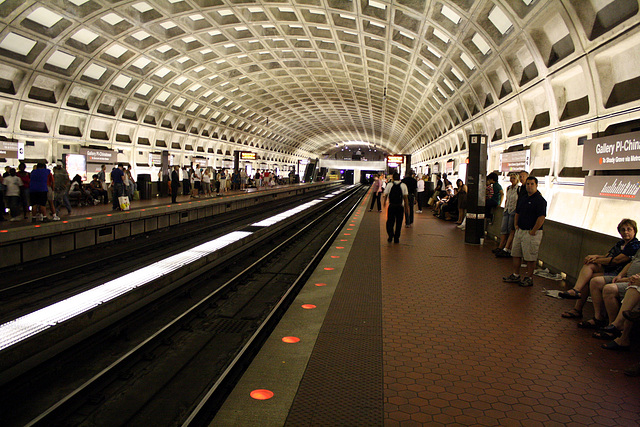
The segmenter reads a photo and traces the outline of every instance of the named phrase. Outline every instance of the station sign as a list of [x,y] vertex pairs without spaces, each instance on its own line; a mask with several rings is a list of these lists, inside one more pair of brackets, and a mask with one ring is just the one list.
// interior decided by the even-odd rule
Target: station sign
[[160,153],[149,153],[149,165],[152,166],[158,166],[158,167],[162,165],[162,154]]
[[529,170],[530,160],[530,150],[520,150],[522,151],[505,152],[500,155],[501,172],[509,173],[510,172],[518,172],[522,170]]
[[5,158],[11,158],[18,159],[19,151],[19,143],[10,141],[0,141],[0,157]]
[[390,155],[388,156],[387,157],[387,162],[389,165],[394,164],[402,164],[404,161],[404,156],[402,155]]
[[256,160],[256,153],[254,152],[249,152],[244,151],[240,152],[240,160],[246,160],[244,161],[252,160]]
[[[305,165],[309,164],[309,160],[307,159],[302,159],[298,161],[299,165]],[[265,164],[264,162],[263,164]]]
[[115,151],[107,150],[94,149],[84,148],[80,148],[79,153],[81,155],[85,155],[87,163],[95,163],[102,164],[111,165],[116,163],[117,154]]
[[452,174],[454,171],[454,162],[452,159],[451,161],[447,161],[445,165],[445,173],[450,174]]
[[583,149],[583,170],[617,170],[640,169],[640,132],[628,133],[586,140]]
[[585,179],[584,196],[633,201],[640,201],[640,176],[587,176]]

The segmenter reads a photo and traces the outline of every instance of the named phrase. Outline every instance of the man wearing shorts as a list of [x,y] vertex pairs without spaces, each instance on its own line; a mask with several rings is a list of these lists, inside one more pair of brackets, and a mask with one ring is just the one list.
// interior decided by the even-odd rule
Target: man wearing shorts
[[[515,234],[512,247],[513,273],[509,276],[503,277],[503,281],[511,283],[517,283],[523,287],[529,287],[533,285],[533,273],[537,259],[538,251],[543,234],[543,224],[546,217],[546,211],[547,203],[538,190],[538,182],[537,178],[531,176],[526,179],[525,184],[527,194],[520,198],[517,205],[514,223],[515,227]],[[522,257],[527,265],[527,269],[525,277],[520,276],[520,272]]]
[[46,207],[48,200],[48,178],[51,173],[49,169],[47,169],[44,163],[38,163],[35,169],[31,172],[30,189],[30,199],[33,207],[32,214],[32,219],[34,222],[38,221],[42,222],[48,220],[46,214]]

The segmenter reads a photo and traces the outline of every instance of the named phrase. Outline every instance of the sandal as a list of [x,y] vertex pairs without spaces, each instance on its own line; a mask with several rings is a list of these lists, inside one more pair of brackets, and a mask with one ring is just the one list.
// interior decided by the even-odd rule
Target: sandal
[[621,336],[623,332],[619,330],[613,325],[609,325],[592,334],[592,337],[599,339],[612,340]]
[[578,328],[587,329],[599,329],[605,327],[608,323],[604,320],[596,319],[595,317],[591,319],[586,321],[579,322],[577,325]]
[[[581,298],[581,294],[577,289],[573,288],[567,291],[563,291],[558,294],[561,298],[568,299],[579,299]],[[573,293],[569,292],[573,291]]]
[[578,319],[582,318],[582,311],[576,310],[577,309],[572,309],[570,310],[565,312],[561,314],[561,317],[564,318],[575,319],[573,318]]
[[630,346],[625,346],[618,344],[616,341],[612,341],[606,344],[603,344],[600,346],[604,349],[618,351],[626,351],[630,350]]

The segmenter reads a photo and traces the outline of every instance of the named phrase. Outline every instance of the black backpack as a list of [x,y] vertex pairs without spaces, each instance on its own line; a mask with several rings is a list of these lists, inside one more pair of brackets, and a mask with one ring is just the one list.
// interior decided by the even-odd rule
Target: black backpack
[[389,193],[389,203],[392,205],[402,205],[403,201],[403,194],[402,190],[401,185],[400,183],[396,184],[397,183],[393,183]]

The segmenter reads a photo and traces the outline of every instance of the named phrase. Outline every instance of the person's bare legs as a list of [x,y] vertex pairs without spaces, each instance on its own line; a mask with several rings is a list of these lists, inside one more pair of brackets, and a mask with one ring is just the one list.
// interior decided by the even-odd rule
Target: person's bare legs
[[508,236],[504,249],[511,249],[513,240],[515,235],[515,230],[511,230]]
[[640,303],[640,293],[637,289],[633,288],[628,288],[626,292],[620,308],[615,318],[611,323],[613,325],[620,330],[622,330],[626,320],[623,316],[622,312],[634,309],[634,307]]
[[[604,303],[609,319],[615,319],[620,311],[620,304],[618,300],[619,291],[616,283],[610,283],[603,287],[602,295]],[[593,293],[592,298],[593,300]]]
[[[603,296],[603,290],[606,285],[603,275],[598,277],[594,277],[590,282],[589,288],[592,301],[594,308],[594,318],[598,320],[603,320],[605,312],[605,306]],[[595,326],[595,322],[589,320],[588,322]],[[582,297],[581,299],[578,301],[582,301]],[[585,300],[586,303],[586,297]]]
[[590,263],[583,266],[580,271],[577,279],[573,289],[581,292],[587,286],[594,275],[602,275],[602,267],[597,264]]

